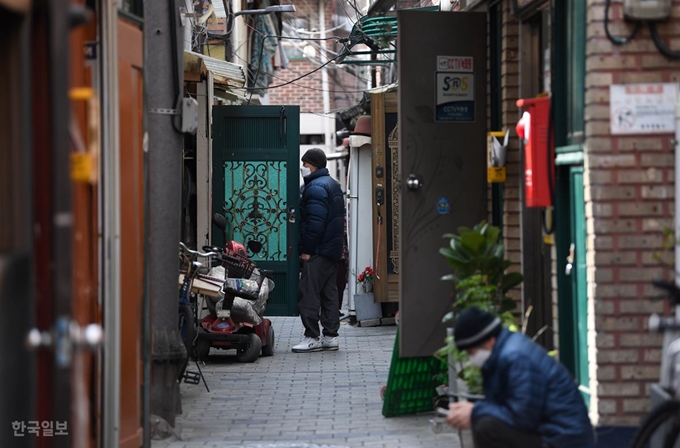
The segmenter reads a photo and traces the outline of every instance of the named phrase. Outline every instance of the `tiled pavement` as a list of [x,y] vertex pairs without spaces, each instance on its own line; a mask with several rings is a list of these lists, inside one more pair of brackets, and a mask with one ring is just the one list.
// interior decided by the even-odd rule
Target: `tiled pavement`
[[[261,358],[251,365],[236,362],[233,351],[213,351],[208,363],[202,367],[211,392],[207,393],[203,385],[181,384],[183,415],[178,416],[176,428],[182,440],[172,438],[153,442],[153,448],[204,447],[256,447],[260,448],[365,447],[460,447],[458,435],[445,425],[440,426],[445,431],[437,434],[429,422],[435,415],[427,414],[388,418],[382,416],[382,402],[379,391],[387,381],[396,328],[392,326],[360,328],[349,325],[340,326],[340,351],[297,354],[291,352],[291,347],[301,340],[303,329],[298,317],[277,317],[272,319],[277,339],[274,357]],[[467,434],[465,448],[472,448]]]

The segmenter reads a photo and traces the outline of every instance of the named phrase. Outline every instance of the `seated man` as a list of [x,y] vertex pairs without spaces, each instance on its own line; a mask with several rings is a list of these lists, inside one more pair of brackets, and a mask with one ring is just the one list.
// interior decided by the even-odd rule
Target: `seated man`
[[471,307],[461,313],[455,323],[454,338],[457,348],[467,352],[471,364],[480,367],[483,375],[484,399],[475,403],[463,402],[450,404],[447,422],[458,429],[472,429],[476,448],[595,448],[594,434],[584,401],[570,373],[541,347],[522,334],[514,333],[503,327],[499,318],[476,307]]

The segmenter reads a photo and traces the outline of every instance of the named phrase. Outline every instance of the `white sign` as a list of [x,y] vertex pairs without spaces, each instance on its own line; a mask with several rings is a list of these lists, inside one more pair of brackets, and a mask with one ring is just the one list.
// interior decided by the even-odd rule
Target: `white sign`
[[673,83],[657,83],[655,84],[638,84],[610,85],[610,126],[612,135],[648,134],[675,133],[675,114],[677,90],[677,85]]
[[457,56],[437,56],[437,71],[441,72],[445,71],[452,72],[473,72],[473,57]]
[[475,121],[474,80],[474,75],[469,73],[436,72],[436,121]]

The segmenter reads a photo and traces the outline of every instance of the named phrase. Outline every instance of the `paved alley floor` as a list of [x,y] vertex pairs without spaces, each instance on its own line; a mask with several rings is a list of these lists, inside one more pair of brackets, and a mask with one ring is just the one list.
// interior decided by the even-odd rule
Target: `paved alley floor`
[[[298,317],[276,317],[272,320],[277,338],[274,357],[259,359],[253,364],[238,364],[232,351],[212,351],[209,360],[202,368],[211,393],[207,393],[203,385],[181,384],[183,414],[177,418],[176,428],[181,440],[173,438],[153,442],[153,447],[265,447],[269,448],[356,447],[460,447],[458,435],[445,425],[440,426],[445,432],[436,433],[428,421],[435,417],[432,413],[390,418],[383,418],[380,389],[387,381],[396,330],[396,326],[369,327],[364,328],[343,324],[340,330],[340,351],[293,354],[290,349],[302,339],[303,329]],[[467,441],[464,448],[473,448]]]

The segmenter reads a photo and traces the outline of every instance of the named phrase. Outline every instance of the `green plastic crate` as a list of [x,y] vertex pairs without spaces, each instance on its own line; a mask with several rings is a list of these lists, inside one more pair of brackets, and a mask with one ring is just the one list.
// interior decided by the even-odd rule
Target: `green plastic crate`
[[385,390],[382,414],[386,417],[414,414],[424,412],[434,411],[434,399],[437,395],[436,387],[440,385],[440,379],[447,371],[445,363],[433,357],[399,358],[399,332],[397,331],[391,362],[387,385]]

